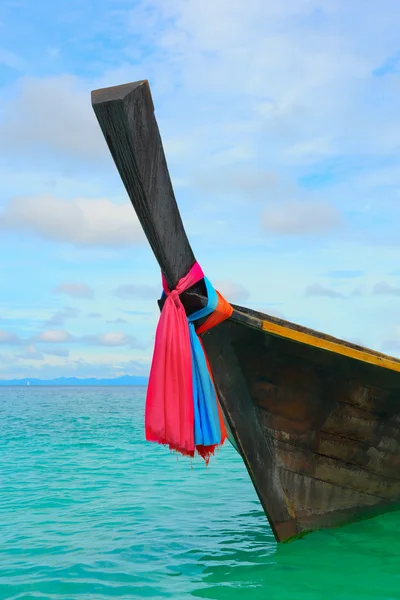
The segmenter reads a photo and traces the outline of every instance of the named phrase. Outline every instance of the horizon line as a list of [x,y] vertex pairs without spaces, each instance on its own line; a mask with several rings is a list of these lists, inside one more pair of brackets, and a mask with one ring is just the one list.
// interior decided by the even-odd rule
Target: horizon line
[[63,380],[84,381],[92,380],[97,381],[117,381],[123,379],[144,380],[148,380],[149,376],[147,375],[123,375],[115,377],[104,377],[102,378],[90,376],[83,377],[71,376],[61,376],[53,378],[28,377],[12,378],[0,378],[0,384],[6,382],[51,382]]

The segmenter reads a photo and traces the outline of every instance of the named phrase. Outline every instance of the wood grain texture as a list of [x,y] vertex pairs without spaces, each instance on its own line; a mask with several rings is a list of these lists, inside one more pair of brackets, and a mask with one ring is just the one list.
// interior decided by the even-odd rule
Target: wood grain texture
[[169,174],[157,123],[154,114],[154,108],[147,80],[135,83],[92,91],[92,105],[101,128],[117,168],[142,226],[159,264],[167,279],[170,288],[174,288],[178,280],[188,272],[196,261],[185,232],[175,198]]
[[[288,507],[299,531],[331,526],[395,509],[400,502],[400,376],[398,372],[344,355],[328,352],[318,347],[299,344],[296,340],[245,327],[235,324],[237,330],[232,340],[239,366],[244,378],[275,467],[275,477],[284,493]],[[221,403],[227,402],[222,392]],[[213,340],[211,331],[210,348]]]
[[277,539],[284,539],[295,536],[298,532],[296,523],[293,519],[286,500],[286,496],[279,479],[275,457],[274,442],[266,438],[254,404],[251,397],[233,346],[238,326],[227,321],[203,335],[203,341],[212,367],[213,375],[223,411],[236,445],[243,459],[271,526]]

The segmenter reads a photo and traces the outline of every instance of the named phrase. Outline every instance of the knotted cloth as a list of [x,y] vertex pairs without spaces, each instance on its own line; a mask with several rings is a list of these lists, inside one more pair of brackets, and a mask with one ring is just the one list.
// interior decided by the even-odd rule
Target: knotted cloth
[[[194,456],[195,450],[208,462],[217,445],[221,445],[226,438],[226,432],[209,364],[199,335],[231,316],[233,309],[213,287],[196,262],[187,275],[180,280],[174,290],[170,291],[163,275],[163,289],[166,297],[157,328],[152,362],[146,400],[145,425],[147,440],[165,444],[171,449],[185,455]],[[205,307],[188,316],[180,299],[180,294],[202,279],[205,281],[208,302]],[[207,316],[206,320],[196,331],[194,322]]]

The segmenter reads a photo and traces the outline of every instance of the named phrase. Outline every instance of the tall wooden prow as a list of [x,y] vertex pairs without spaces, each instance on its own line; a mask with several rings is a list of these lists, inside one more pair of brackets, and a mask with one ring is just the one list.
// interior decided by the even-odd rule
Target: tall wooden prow
[[[154,114],[154,108],[148,81],[140,81],[133,83],[92,91],[92,105],[109,148],[130,199],[151,247],[170,288],[173,289],[180,278],[186,275],[196,261],[183,226],[181,217],[177,206],[158,127]],[[183,295],[183,302],[186,308],[193,310],[204,303],[199,298],[193,299],[193,293],[200,295],[205,294],[204,284],[200,284],[195,290]]]

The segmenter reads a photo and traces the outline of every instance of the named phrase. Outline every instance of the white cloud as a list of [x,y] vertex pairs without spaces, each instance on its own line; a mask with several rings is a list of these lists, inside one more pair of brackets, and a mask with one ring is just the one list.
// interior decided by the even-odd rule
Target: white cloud
[[[174,179],[186,182],[186,188],[206,194],[212,203],[217,193],[245,199],[261,196],[263,187],[265,203],[277,222],[273,233],[286,234],[298,229],[293,223],[283,223],[279,210],[270,205],[270,181],[263,182],[257,173],[271,172],[292,181],[310,173],[322,184],[333,188],[338,179],[351,182],[345,196],[337,192],[329,204],[324,199],[315,201],[314,207],[319,206],[319,226],[301,228],[304,236],[338,226],[340,212],[349,211],[349,204],[364,202],[368,185],[361,181],[363,175],[389,163],[393,170],[384,176],[391,184],[398,179],[400,125],[396,100],[399,90],[398,75],[376,76],[376,69],[397,52],[400,15],[392,0],[384,0],[379,12],[357,0],[350,4],[345,1],[294,0],[278,3],[268,0],[216,0],[205,7],[203,0],[166,0],[160,3],[155,0],[141,0],[126,18],[136,44],[152,50],[142,57],[143,68],[149,74],[156,106],[162,116],[162,132],[166,140],[177,138],[171,157]],[[290,210],[290,196],[286,196],[283,211]],[[353,23],[360,19],[363,23],[356,31]],[[199,173],[192,168],[195,164],[202,165]]]
[[45,325],[50,326],[60,326],[64,324],[65,320],[78,317],[80,313],[80,310],[72,307],[66,307],[62,309],[57,311],[56,311],[52,317],[45,322]]
[[398,351],[400,350],[400,339],[398,338],[393,338],[385,340],[384,340],[382,344],[382,350],[385,351],[389,352]]
[[[390,21],[382,15],[393,13],[391,0],[383,0],[381,16],[356,0],[350,6],[343,0],[335,0],[331,3],[311,0],[288,0],[279,8],[270,0],[250,0],[250,4],[237,0],[216,0],[205,8],[202,0],[166,0],[161,3],[154,0],[139,0],[120,22],[129,30],[119,29],[127,57],[131,53],[134,60],[102,74],[98,81],[84,82],[75,76],[63,75],[53,78],[26,78],[20,82],[19,93],[6,106],[0,138],[5,140],[5,146],[25,151],[34,145],[42,144],[56,154],[67,151],[77,159],[110,156],[89,102],[89,88],[117,83],[141,76],[149,77],[174,180],[188,182],[187,189],[212,196],[221,192],[246,198],[258,197],[270,188],[269,173],[278,173],[293,182],[307,168],[319,168],[328,157],[348,178],[352,161],[364,156],[398,156],[399,126],[396,103],[390,99],[398,96],[396,78],[374,77],[371,72],[393,55],[398,29],[395,16]],[[355,33],[353,22],[362,13],[363,26]],[[77,234],[72,236],[73,243],[91,243]],[[194,172],[193,164],[202,164],[201,172]],[[121,245],[133,243],[130,233]],[[117,174],[109,161],[110,173]],[[109,28],[115,22],[110,15]],[[334,204],[345,201],[338,197]],[[378,29],[382,35],[372,35]]]
[[[40,353],[56,356],[68,356],[69,351],[57,345],[67,343],[103,347],[119,347],[128,346],[132,348],[140,349],[147,348],[148,344],[138,340],[135,336],[118,331],[114,331],[96,334],[74,335],[63,329],[55,329],[51,330],[45,330],[24,340],[14,332],[0,330],[0,344],[12,346],[24,346],[23,356],[27,358],[38,356],[39,351],[36,346],[40,344]],[[46,346],[49,344],[53,346]]]
[[[361,86],[372,68],[391,50],[396,38],[396,24],[385,22],[387,39],[373,37],[375,43],[359,43],[363,37],[370,42],[369,34],[378,26],[373,10],[365,10],[362,3],[355,1],[350,10],[344,1],[328,2],[288,0],[277,10],[277,3],[270,0],[251,0],[245,3],[240,0],[217,0],[205,8],[202,0],[166,0],[162,3],[146,0],[139,3],[130,14],[131,30],[152,48],[151,61],[153,78],[159,86],[166,86],[165,79],[173,73],[180,90],[189,90],[196,94],[206,93],[207,109],[216,102],[221,93],[233,99],[226,106],[226,112],[240,98],[242,106],[248,109],[249,102],[269,107],[266,112],[264,125],[272,126],[282,134],[302,131],[303,142],[330,136],[339,120],[348,117],[344,110],[351,101],[346,84]],[[353,20],[361,12],[363,16],[363,26],[355,36]],[[316,122],[320,126],[325,112],[325,130],[315,127]],[[335,118],[333,123],[326,119],[327,112]],[[386,9],[390,11],[391,2],[385,2]]]
[[264,211],[262,218],[262,227],[265,232],[270,233],[284,235],[306,235],[323,234],[339,228],[342,224],[341,214],[334,207],[322,202],[288,202],[277,206],[273,206]]
[[10,331],[0,330],[0,343],[2,343],[12,345],[18,345],[22,342],[21,341],[20,337],[15,333]]
[[344,296],[340,293],[330,288],[328,288],[318,283],[315,283],[308,286],[305,291],[305,295],[309,297],[316,296],[334,298],[343,298]]
[[247,300],[250,296],[250,292],[241,284],[235,282],[231,280],[226,279],[224,280],[217,280],[215,283],[215,287],[225,298],[229,302],[242,302]]
[[107,321],[107,323],[113,324],[111,323],[118,324],[126,324],[129,322],[126,319],[119,317],[112,320]]
[[68,357],[70,353],[69,349],[64,347],[53,347],[43,346],[42,349],[43,354],[50,356],[61,357]]
[[325,277],[336,279],[350,279],[362,277],[365,273],[364,271],[355,269],[343,269],[339,270],[338,269],[330,271],[321,274]]
[[[33,360],[43,361],[45,358],[45,356],[68,357],[69,355],[69,349],[64,347],[50,347],[44,346],[39,350],[35,344],[29,344],[23,348],[22,352],[15,356],[20,359]],[[45,341],[37,338],[36,342],[37,341]]]
[[16,55],[15,53],[8,50],[4,48],[0,48],[0,64],[4,65],[13,69],[19,70],[23,67],[23,62],[21,58]]
[[128,345],[136,347],[142,347],[142,345],[132,336],[126,334],[122,332],[108,332],[110,333],[101,334],[94,336],[89,335],[82,338],[85,342],[95,345],[102,346],[124,346]]
[[237,197],[250,201],[260,199],[264,199],[269,196],[277,181],[277,175],[271,171],[266,171],[249,165],[243,166],[236,165],[236,161],[230,161],[230,164],[201,170],[193,170],[191,176],[191,184],[195,186],[199,191],[204,193],[208,196],[215,197],[216,194],[229,196],[230,198]]
[[393,286],[386,282],[382,281],[383,282],[376,283],[373,288],[373,294],[376,295],[385,295],[400,296],[400,287],[397,287]]
[[0,213],[0,230],[34,234],[48,240],[67,243],[77,246],[91,246],[122,247],[134,245],[144,241],[144,235],[129,200],[122,204],[115,204],[106,199],[76,199],[72,201],[66,201],[50,196],[28,197],[16,197],[9,201]]
[[[41,78],[33,77],[24,77],[19,82],[17,92],[12,99],[2,102],[3,108],[0,124],[0,149],[8,154],[13,151],[20,155],[45,150],[93,160],[107,157],[107,151],[105,143],[92,111],[88,85],[74,75],[59,75],[54,77]],[[9,59],[17,60],[10,55]]]
[[18,358],[23,359],[34,360],[38,360],[40,361],[44,360],[44,354],[38,350],[36,346],[34,345],[31,345],[24,347],[23,352],[15,356]]
[[58,285],[53,291],[54,293],[59,294],[64,294],[74,298],[92,299],[94,296],[94,291],[87,285],[83,283],[77,282],[66,282]]
[[46,330],[37,335],[34,339],[38,342],[49,343],[62,343],[73,340],[71,334],[64,330]]
[[[322,157],[353,153],[355,148],[364,152],[393,149],[398,138],[394,104],[383,112],[375,101],[376,94],[394,93],[396,84],[372,78],[370,74],[397,50],[398,20],[392,0],[383,0],[381,14],[357,0],[350,5],[344,0],[321,1],[303,0],[288,0],[280,7],[272,0],[216,0],[205,7],[203,0],[142,0],[133,9],[119,15],[118,41],[125,40],[125,56],[132,56],[131,62],[122,63],[120,54],[117,67],[102,74],[97,81],[83,82],[77,77],[65,74],[46,78],[25,78],[20,81],[19,94],[6,104],[1,135],[8,147],[15,145],[23,152],[33,144],[41,143],[55,151],[68,152],[74,156],[96,158],[108,152],[90,105],[89,88],[149,77],[161,115],[166,141],[171,153],[202,154],[205,147],[209,149],[208,165],[213,165],[215,140],[229,153],[235,148],[251,147],[251,153],[257,161],[268,150],[268,158],[276,156],[276,163],[307,164]],[[226,137],[228,122],[231,128],[251,125],[253,133],[251,139],[236,132]],[[362,14],[362,26],[356,32],[353,23]],[[108,20],[109,36],[113,23],[114,13]],[[174,127],[179,119],[182,124],[181,129]],[[171,107],[176,117],[171,119]]]
[[120,284],[114,291],[114,295],[122,299],[130,299],[134,298],[143,299],[151,299],[158,298],[160,294],[160,287],[144,285],[128,284]]
[[270,316],[275,317],[281,319],[286,319],[286,318],[283,312],[275,307],[267,303],[263,304],[259,304],[249,307],[251,308],[257,312],[259,312],[267,316]]

